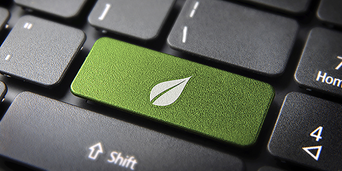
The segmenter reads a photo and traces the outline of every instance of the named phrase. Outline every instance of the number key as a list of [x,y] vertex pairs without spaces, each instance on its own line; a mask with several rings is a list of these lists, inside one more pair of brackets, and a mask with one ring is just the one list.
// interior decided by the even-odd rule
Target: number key
[[342,47],[341,49],[342,41],[342,33],[333,31],[326,29],[320,28],[316,28],[311,31],[300,60],[295,76],[296,81],[302,86],[326,92],[337,95],[342,96],[342,56]]
[[342,128],[340,124],[342,120],[342,105],[307,95],[300,93],[289,93],[286,97],[272,135],[268,145],[268,149],[271,154],[277,157],[311,167],[313,168],[325,170],[342,170],[342,157],[341,140]]

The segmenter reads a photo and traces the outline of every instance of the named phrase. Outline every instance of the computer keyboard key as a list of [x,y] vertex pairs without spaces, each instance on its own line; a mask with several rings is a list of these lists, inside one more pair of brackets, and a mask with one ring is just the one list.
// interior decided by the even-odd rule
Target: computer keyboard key
[[4,82],[0,81],[0,102],[2,100],[7,92],[7,87]]
[[4,8],[0,7],[0,31],[5,27],[6,23],[8,20],[10,16],[10,14],[8,10]]
[[317,14],[318,18],[324,21],[342,26],[342,11],[341,13],[342,5],[342,1],[338,0],[321,0]]
[[224,1],[190,0],[185,2],[182,10],[168,37],[168,42],[171,47],[176,49],[224,62],[239,67],[271,76],[275,76],[283,73],[291,51],[297,31],[298,25],[295,20],[272,14]]
[[268,166],[264,166],[262,167],[257,171],[286,171],[284,170],[280,169]]
[[132,37],[143,40],[150,40],[156,38],[158,35],[164,22],[166,19],[175,1],[176,0],[162,0],[164,1],[156,0],[99,0],[96,4],[88,18],[90,24],[95,27],[102,30],[113,32],[126,35]]
[[59,17],[65,18],[67,19],[76,17],[80,12],[87,1],[88,0],[13,0],[16,4],[32,10],[35,10],[50,14]]
[[313,168],[323,170],[342,170],[342,151],[341,147],[342,137],[342,129],[341,125],[342,117],[342,105],[300,93],[289,93],[286,97],[283,104],[274,130],[268,145],[268,149],[271,154],[277,157],[294,162]]
[[15,77],[45,86],[51,86],[59,83],[72,60],[82,46],[85,40],[85,35],[82,30],[77,29],[35,17],[31,16],[25,16],[20,18],[5,40],[0,49],[0,73]]
[[342,47],[341,49],[342,41],[342,33],[326,29],[320,28],[314,28],[310,33],[308,38],[295,74],[295,78],[298,83],[302,86],[312,89],[323,91],[336,95],[342,96]]
[[306,11],[311,1],[309,0],[271,0],[248,0],[252,2],[253,2],[267,6],[274,8],[278,10],[281,10],[292,13],[302,13]]
[[40,168],[48,170],[146,170],[221,170],[241,171],[244,167],[241,160],[233,156],[163,134],[96,113],[79,108],[65,103],[28,92],[23,92],[17,96],[7,111],[0,124],[0,154],[18,161]]
[[169,55],[109,38],[102,38],[97,40],[92,49],[71,85],[71,91],[78,96],[128,111],[197,133],[241,146],[248,146],[255,143],[264,120],[274,95],[274,89],[268,84],[207,66]]

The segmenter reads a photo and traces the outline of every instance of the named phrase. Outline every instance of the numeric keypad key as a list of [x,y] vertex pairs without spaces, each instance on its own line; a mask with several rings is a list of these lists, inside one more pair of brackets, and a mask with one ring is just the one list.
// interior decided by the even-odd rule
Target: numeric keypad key
[[300,61],[295,74],[295,78],[298,83],[303,86],[308,88],[326,92],[337,95],[342,96],[342,47],[341,49],[342,41],[342,33],[326,29],[320,28],[316,28],[311,31],[302,54]]
[[289,93],[286,97],[268,146],[269,152],[276,157],[295,162],[318,169],[325,170],[342,170],[342,151],[341,146],[342,136],[342,129],[341,125],[342,117],[342,105],[307,95],[300,93]]

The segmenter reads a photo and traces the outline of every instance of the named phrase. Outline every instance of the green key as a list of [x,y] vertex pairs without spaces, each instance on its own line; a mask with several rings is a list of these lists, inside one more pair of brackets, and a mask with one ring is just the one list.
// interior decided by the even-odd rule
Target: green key
[[76,95],[91,100],[122,109],[175,126],[206,136],[241,146],[248,146],[255,143],[270,105],[274,96],[274,89],[268,84],[211,67],[134,45],[108,38],[102,38],[97,40],[74,80],[71,86],[71,91]]

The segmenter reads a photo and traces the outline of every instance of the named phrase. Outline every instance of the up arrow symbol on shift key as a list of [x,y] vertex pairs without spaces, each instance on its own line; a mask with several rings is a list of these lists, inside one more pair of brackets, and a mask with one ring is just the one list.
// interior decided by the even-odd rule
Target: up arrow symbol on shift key
[[99,143],[98,143],[94,145],[89,148],[91,151],[88,157],[89,158],[93,160],[97,160],[96,159],[101,152],[101,154],[103,153],[103,149],[100,141]]

